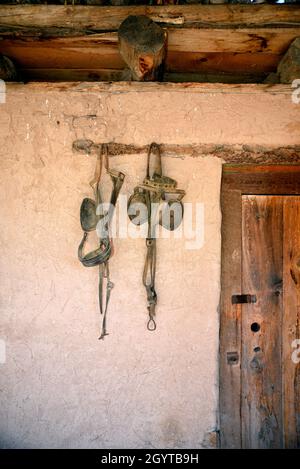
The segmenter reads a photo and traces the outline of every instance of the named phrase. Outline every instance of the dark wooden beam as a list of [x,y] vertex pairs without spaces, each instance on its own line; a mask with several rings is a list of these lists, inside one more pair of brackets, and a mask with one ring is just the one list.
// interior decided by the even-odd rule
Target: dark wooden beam
[[6,5],[0,7],[0,32],[10,35],[14,33],[48,36],[69,35],[80,35],[89,33],[117,31],[121,23],[128,15],[147,15],[153,20],[164,25],[180,28],[230,28],[285,27],[294,27],[300,24],[300,10],[298,5],[231,5],[181,5],[159,6],[134,6],[116,7],[84,6],[28,5],[12,6]]
[[[97,69],[76,69],[36,68],[34,69],[20,68],[19,72],[24,81],[36,81],[53,82],[58,81],[62,82],[83,81],[109,81],[128,81],[128,74],[126,70],[120,69],[118,70],[101,68]],[[186,72],[164,72],[163,79],[164,82],[179,83],[219,83],[234,84],[261,83],[268,75],[264,72],[241,73],[225,72]]]
[[296,163],[293,165],[278,165],[274,162],[273,164],[257,165],[254,166],[249,164],[244,166],[240,165],[231,166],[223,165],[222,192],[231,191],[237,191],[243,194],[264,195],[284,195],[291,194],[300,195],[300,165]]

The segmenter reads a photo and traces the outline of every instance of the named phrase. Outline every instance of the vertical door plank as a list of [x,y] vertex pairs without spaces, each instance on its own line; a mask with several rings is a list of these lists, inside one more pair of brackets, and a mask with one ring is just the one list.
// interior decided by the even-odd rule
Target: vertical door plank
[[242,427],[242,447],[247,448],[282,448],[282,402],[281,393],[282,389],[281,372],[281,346],[283,251],[283,198],[268,196],[243,196],[242,237],[243,241],[242,252],[242,286],[244,294],[256,295],[258,302],[242,305],[242,403],[241,407]]
[[295,341],[300,339],[300,197],[284,197],[284,271],[283,275],[284,283],[284,292],[283,299],[284,303],[283,314],[283,346],[282,350],[283,358],[283,380],[284,414],[285,444],[286,448],[300,448],[300,342]]
[[222,228],[222,276],[221,274],[222,288],[220,323],[220,441],[222,448],[241,448],[241,429],[240,410],[241,388],[240,372],[241,340],[241,323],[240,319],[241,311],[241,305],[232,304],[231,299],[232,295],[241,293],[241,222],[242,210],[241,205],[242,199],[240,191],[237,190],[233,191],[223,191],[222,200],[222,215],[223,219]]

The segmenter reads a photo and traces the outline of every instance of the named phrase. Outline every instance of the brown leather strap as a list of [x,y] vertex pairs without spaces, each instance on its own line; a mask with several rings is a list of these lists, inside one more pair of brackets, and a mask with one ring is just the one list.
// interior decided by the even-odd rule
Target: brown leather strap
[[[161,156],[160,147],[157,143],[153,142],[150,146],[148,151],[147,160],[147,170],[146,177],[148,178],[152,178],[154,174],[158,176],[162,176],[162,169]],[[154,154],[154,152],[156,153],[154,162],[152,168],[150,168],[151,164],[151,155],[153,151]],[[150,169],[152,169],[151,174],[150,176]]]
[[147,295],[148,306],[147,307],[149,316],[149,320],[147,324],[148,330],[153,331],[156,329],[155,314],[155,309],[157,302],[157,295],[155,289],[156,262],[156,239],[154,238],[151,239],[147,238],[146,243],[147,248],[147,252],[144,266],[143,277],[143,283],[146,289]]
[[[113,186],[110,199],[110,207],[108,213],[97,214],[98,222],[102,216],[106,216],[106,236],[99,239],[99,244],[98,248],[84,255],[83,253],[85,244],[89,233],[84,232],[83,238],[78,249],[78,256],[83,265],[89,267],[99,265],[99,284],[98,288],[99,294],[99,308],[102,319],[101,334],[99,339],[103,339],[107,335],[106,326],[106,318],[109,300],[113,284],[110,280],[109,275],[109,266],[108,262],[112,252],[112,242],[109,236],[109,226],[113,216],[115,205],[125,177],[123,173],[112,170],[109,170],[109,162],[107,145],[101,145],[98,151],[94,177],[89,183],[94,192],[95,202],[95,210],[102,204],[102,200],[100,188],[100,183],[103,163],[108,174],[110,174]],[[106,279],[106,283],[105,308],[104,306],[103,289],[104,279]]]
[[[174,200],[179,202],[186,193],[182,190],[177,189],[177,182],[173,179],[162,175],[162,165],[160,147],[157,143],[152,143],[149,147],[147,158],[147,165],[146,176],[142,184],[140,184],[134,189],[134,193],[129,200],[128,207],[133,203],[142,203],[146,205],[147,211],[147,216],[138,224],[143,223],[148,219],[148,231],[146,243],[147,250],[144,267],[143,276],[143,284],[146,290],[148,303],[147,307],[149,316],[147,327],[150,330],[156,330],[155,315],[155,310],[157,302],[157,295],[155,289],[156,261],[156,228],[163,216],[159,217],[159,203],[164,200],[167,203]],[[170,221],[170,227],[165,228],[174,230],[173,229],[178,226]],[[155,153],[155,160],[151,160],[152,153]],[[135,217],[128,216],[133,221]]]

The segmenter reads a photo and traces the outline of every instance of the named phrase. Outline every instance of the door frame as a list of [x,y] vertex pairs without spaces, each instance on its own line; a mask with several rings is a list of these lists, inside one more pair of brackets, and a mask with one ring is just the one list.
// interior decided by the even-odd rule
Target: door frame
[[241,413],[241,317],[241,304],[232,304],[232,295],[240,295],[248,292],[241,291],[242,271],[242,195],[300,195],[300,165],[239,165],[223,164],[221,189],[222,235],[220,324],[219,371],[219,392],[220,444],[221,448],[242,448]]

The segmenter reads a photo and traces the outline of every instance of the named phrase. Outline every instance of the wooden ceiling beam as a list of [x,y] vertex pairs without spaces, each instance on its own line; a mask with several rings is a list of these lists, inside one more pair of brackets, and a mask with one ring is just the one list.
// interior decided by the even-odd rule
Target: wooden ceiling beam
[[[95,81],[113,82],[127,80],[127,76],[123,70],[107,69],[67,69],[43,68],[41,69],[20,69],[21,75],[25,81],[32,81],[33,77],[35,81],[50,82]],[[163,82],[180,83],[216,83],[239,84],[247,83],[250,84],[261,83],[266,76],[266,73],[251,72],[253,73],[213,72],[206,72],[165,72],[163,78]]]
[[[168,28],[168,50],[172,52],[196,52],[219,53],[266,53],[283,54],[288,48],[292,41],[300,35],[300,23],[298,28],[270,28],[268,29],[258,28],[254,30],[248,29],[212,29],[180,29]],[[109,50],[113,52],[117,51],[118,47],[118,41],[117,32],[70,37],[38,38],[30,36],[24,36],[12,38],[0,34],[1,39],[0,46],[1,50],[12,45],[24,48],[28,47],[33,48],[54,48],[58,50],[70,49],[70,51],[78,49],[93,49],[100,54]]]
[[[125,65],[118,51],[117,31],[120,24],[129,14],[147,14],[168,31],[166,66],[166,73],[185,74],[194,73],[202,75],[209,74],[219,75],[226,74],[242,76],[252,82],[254,76],[264,79],[270,72],[275,72],[282,57],[294,39],[300,36],[300,8],[296,5],[222,5],[200,5],[105,7],[40,5],[0,6],[0,53],[11,58],[24,73],[26,78],[37,79],[51,70],[52,79],[55,79],[55,70],[60,70],[65,72],[57,72],[57,81],[64,75],[71,78],[72,70],[77,70],[73,76],[87,76],[94,77],[107,75],[117,77]],[[39,70],[36,76],[34,70]]]
[[64,35],[80,35],[88,33],[117,31],[123,20],[130,15],[147,15],[153,20],[160,23],[178,28],[222,28],[297,27],[300,23],[300,10],[298,5],[252,5],[225,4],[221,5],[181,5],[159,6],[133,6],[117,7],[85,6],[29,5],[5,5],[0,7],[0,33],[11,35],[16,33],[36,35],[46,37]]
[[[212,30],[184,29],[168,29],[168,52],[173,53],[177,52],[192,53],[228,53],[241,54],[252,53],[277,54],[282,55],[288,48],[292,41],[300,36],[300,24],[298,28],[282,28],[278,29],[274,28],[266,30],[262,29],[251,30],[247,29],[239,30],[222,30],[216,29]],[[56,51],[57,55],[69,53],[70,57],[74,54],[89,54],[95,58],[107,55],[118,55],[117,37],[117,33],[102,33],[89,35],[78,37],[64,37],[44,39],[32,37],[19,37],[14,39],[3,37],[0,43],[0,47],[1,53],[6,54],[10,53],[20,55],[23,51],[26,56],[27,53],[26,49],[34,49],[36,54],[43,51],[51,55],[51,50]]]

